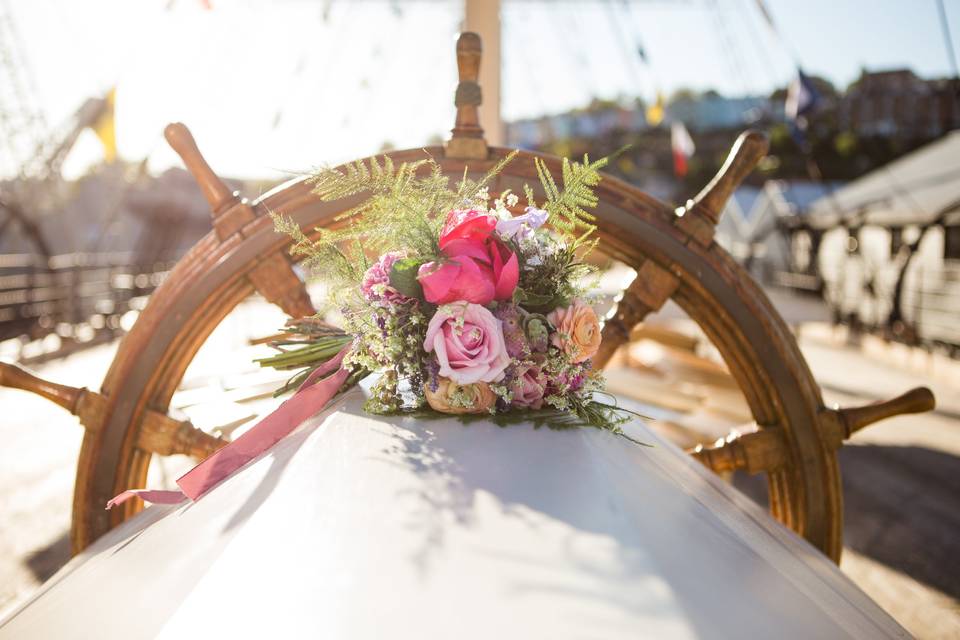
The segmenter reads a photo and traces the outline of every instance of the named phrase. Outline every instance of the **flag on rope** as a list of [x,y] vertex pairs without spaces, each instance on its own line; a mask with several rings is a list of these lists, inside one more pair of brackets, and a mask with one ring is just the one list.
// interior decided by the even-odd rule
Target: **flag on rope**
[[645,64],[649,64],[649,63],[644,46],[640,43],[641,44],[637,44],[637,53],[640,58]]
[[664,99],[662,92],[657,91],[655,103],[647,108],[646,113],[646,119],[649,125],[656,126],[663,120],[665,108]]
[[115,130],[115,99],[116,89],[114,86],[107,94],[104,99],[105,104],[101,113],[90,127],[103,145],[105,161],[112,162],[116,159],[117,152]]
[[692,156],[695,151],[695,145],[686,127],[680,122],[674,122],[671,126],[671,146],[674,164],[674,171],[676,176],[682,178],[687,174],[688,166],[688,159]]
[[789,84],[785,105],[785,114],[788,120],[792,121],[802,128],[806,128],[805,116],[813,111],[819,102],[820,96],[810,79],[798,68],[796,78]]

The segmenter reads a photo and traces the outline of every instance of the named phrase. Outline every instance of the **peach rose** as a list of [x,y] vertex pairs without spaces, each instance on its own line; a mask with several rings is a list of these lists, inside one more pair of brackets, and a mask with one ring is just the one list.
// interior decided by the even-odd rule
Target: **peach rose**
[[496,404],[496,396],[487,383],[482,382],[460,385],[447,378],[439,377],[437,391],[431,391],[429,382],[424,386],[425,396],[430,407],[439,412],[450,414],[475,414],[488,412]]
[[547,317],[548,321],[554,326],[556,330],[551,337],[552,344],[559,348],[571,358],[572,362],[577,363],[590,359],[597,352],[601,342],[601,331],[598,318],[594,310],[589,306],[576,300],[571,306],[554,310]]

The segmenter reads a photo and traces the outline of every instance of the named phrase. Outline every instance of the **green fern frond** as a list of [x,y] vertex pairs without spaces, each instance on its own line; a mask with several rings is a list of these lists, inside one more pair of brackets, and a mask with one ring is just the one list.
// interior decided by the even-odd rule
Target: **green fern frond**
[[[537,173],[546,196],[544,207],[551,215],[551,221],[554,227],[570,239],[574,248],[591,249],[595,242],[588,244],[588,240],[596,229],[596,216],[586,210],[598,205],[598,198],[594,192],[601,179],[599,170],[608,163],[608,157],[591,163],[586,154],[582,163],[572,162],[564,158],[562,162],[562,173],[563,189],[559,189],[543,161],[537,158],[535,162]],[[532,194],[528,193],[528,201]]]
[[527,207],[538,208],[536,203],[535,196],[533,190],[529,185],[525,183],[524,188],[525,195],[527,202]]
[[[448,211],[476,204],[478,195],[518,154],[513,151],[498,162],[478,180],[470,180],[468,169],[453,187],[439,163],[432,158],[397,164],[388,156],[375,157],[317,171],[308,180],[314,193],[323,201],[362,197],[360,203],[338,215],[335,220],[341,223],[336,230],[316,228],[309,236],[289,218],[274,216],[276,230],[291,235],[294,242],[291,253],[305,257],[305,265],[336,294],[336,290],[357,287],[368,265],[367,256],[401,248],[424,260],[440,259],[439,236]],[[582,163],[563,161],[561,189],[541,159],[534,159],[537,174],[547,198],[543,206],[550,214],[553,226],[569,240],[569,248],[590,250],[597,242],[589,238],[596,229],[594,216],[587,212],[599,202],[592,189],[600,182],[599,169],[607,163],[606,158],[592,163],[586,155]],[[533,189],[524,184],[528,206],[536,206]]]
[[332,296],[336,298],[340,297],[342,292],[348,292],[357,288],[368,266],[368,262],[360,245],[355,243],[346,243],[332,242],[325,235],[331,233],[320,229],[318,240],[313,240],[306,235],[297,223],[287,216],[271,213],[275,228],[279,232],[289,234],[294,242],[289,252],[295,256],[304,256],[303,264],[308,270],[322,273],[322,280],[330,287]]

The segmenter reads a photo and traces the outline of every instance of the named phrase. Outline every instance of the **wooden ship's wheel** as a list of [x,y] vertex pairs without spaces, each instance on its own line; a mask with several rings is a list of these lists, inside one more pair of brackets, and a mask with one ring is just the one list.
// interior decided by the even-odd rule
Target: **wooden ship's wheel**
[[[709,447],[698,447],[690,453],[714,471],[767,472],[771,514],[837,562],[842,549],[842,495],[836,451],[853,432],[883,417],[931,409],[934,396],[926,389],[916,389],[891,401],[854,409],[825,408],[820,391],[788,327],[758,285],[713,239],[719,214],[732,191],[767,151],[764,136],[750,131],[740,136],[716,178],[695,198],[675,210],[616,178],[604,177],[597,190],[600,201],[596,211],[602,252],[633,267],[638,273],[605,323],[602,349],[594,362],[602,367],[640,321],[672,298],[715,344],[744,395],[759,429],[741,436],[735,433]],[[186,127],[172,123],[164,134],[197,180],[211,207],[214,229],[183,257],[153,296],[128,335],[123,340],[98,393],[45,382],[12,365],[0,365],[0,383],[42,394],[77,415],[86,429],[77,469],[71,538],[76,553],[143,507],[139,499],[107,512],[105,502],[124,489],[144,486],[151,457],[185,453],[201,460],[225,442],[165,413],[190,361],[217,326],[242,300],[256,292],[294,318],[314,314],[314,308],[288,254],[291,239],[275,232],[268,212],[285,213],[307,230],[332,224],[338,214],[358,203],[358,197],[323,203],[302,179],[284,183],[251,203],[230,192],[205,162]],[[511,150],[488,147],[478,122],[480,42],[476,34],[462,34],[456,46],[460,79],[456,94],[457,117],[451,140],[443,147],[389,152],[395,164],[433,156],[451,178],[481,174]],[[523,183],[538,184],[534,158],[541,158],[555,175],[560,171],[560,159],[546,154],[521,152],[491,186],[490,192],[521,191]]]

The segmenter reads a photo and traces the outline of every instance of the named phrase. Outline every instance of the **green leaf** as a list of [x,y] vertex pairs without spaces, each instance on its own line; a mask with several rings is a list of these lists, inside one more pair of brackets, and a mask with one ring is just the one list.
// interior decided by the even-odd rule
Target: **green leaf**
[[516,290],[515,299],[518,304],[525,306],[536,306],[538,307],[550,303],[554,296],[551,294],[535,293],[524,290],[518,287]]
[[420,300],[424,299],[422,287],[417,279],[418,268],[425,262],[421,259],[417,258],[405,258],[396,261],[393,265],[389,277],[390,285],[399,292],[407,297]]
[[521,305],[528,311],[536,313],[547,313],[561,307],[568,306],[569,302],[564,296],[558,293],[540,293],[530,292],[518,287],[515,293],[514,299],[516,303]]

